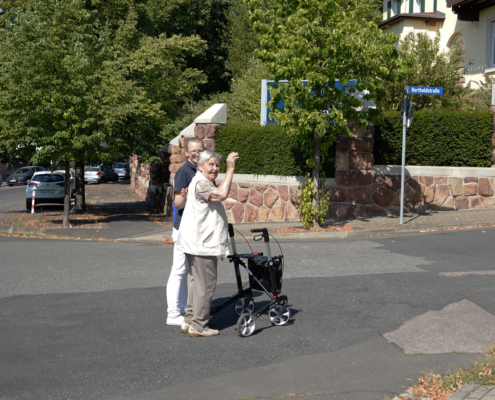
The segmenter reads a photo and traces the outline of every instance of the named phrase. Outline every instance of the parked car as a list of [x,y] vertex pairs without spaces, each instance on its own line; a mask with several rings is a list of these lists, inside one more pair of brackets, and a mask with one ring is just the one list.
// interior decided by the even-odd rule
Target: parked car
[[86,168],[84,175],[84,180],[86,184],[90,182],[98,183],[104,183],[110,181],[118,181],[119,177],[117,173],[113,171],[111,167],[104,165],[95,166]]
[[118,177],[121,178],[125,179],[130,178],[130,174],[129,165],[124,163],[115,163],[113,167],[113,171],[117,173]]
[[[53,171],[35,172],[26,189],[26,209],[31,210],[33,190],[35,191],[35,205],[53,203],[64,204],[65,194],[65,171],[61,170]],[[73,171],[71,171],[71,177],[69,182],[70,188],[70,198],[73,195],[75,187],[75,176]]]
[[6,181],[9,186],[18,185],[24,185],[28,183],[26,182],[33,177],[33,174],[39,171],[45,171],[45,168],[38,166],[30,166],[28,167],[23,167],[19,169],[12,174],[7,177]]

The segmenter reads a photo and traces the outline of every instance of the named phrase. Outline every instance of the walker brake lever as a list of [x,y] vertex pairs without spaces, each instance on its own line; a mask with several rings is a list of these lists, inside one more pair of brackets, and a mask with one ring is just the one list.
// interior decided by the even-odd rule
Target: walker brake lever
[[260,235],[256,235],[253,237],[253,241],[261,241],[263,239],[263,235],[262,234]]

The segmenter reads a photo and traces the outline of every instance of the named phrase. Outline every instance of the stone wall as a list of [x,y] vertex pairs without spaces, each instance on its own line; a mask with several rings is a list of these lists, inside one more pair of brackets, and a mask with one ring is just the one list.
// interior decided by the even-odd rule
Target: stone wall
[[270,184],[241,182],[235,182],[231,184],[229,197],[224,203],[226,209],[229,222],[234,223],[246,223],[272,221],[298,220],[298,214],[295,208],[296,196],[299,191],[299,185]]
[[[335,160],[336,177],[326,181],[326,189],[331,191],[331,206],[326,217],[333,218],[351,218],[396,215],[400,212],[401,183],[400,166],[373,166],[374,125],[370,124],[361,128],[352,120],[347,124],[354,137],[339,136],[337,140],[337,151]],[[495,168],[407,167],[404,198],[406,212],[423,212],[431,210],[461,210],[481,208],[495,208]],[[304,177],[281,177],[245,176],[236,174],[230,190],[230,197],[224,202],[230,223],[246,223],[272,221],[295,221],[300,219],[295,206],[300,184],[304,182]],[[162,172],[159,180],[156,167],[140,164],[137,156],[131,157],[131,185],[142,198],[154,203],[165,203],[164,210],[170,210],[173,188],[164,190],[165,186],[160,182],[173,184],[175,173],[186,160],[184,149],[190,137],[202,138],[206,149],[215,150],[215,134],[227,123],[227,113],[226,104],[216,104],[200,116],[177,136],[166,148],[171,163],[166,165],[168,176]],[[219,175],[219,182],[224,178]]]
[[[495,171],[490,168],[426,167],[406,167],[406,179],[404,193],[405,212],[450,211],[486,208],[495,208]],[[328,216],[335,218],[348,218],[369,217],[381,215],[398,215],[400,211],[401,183],[400,166],[375,166],[371,174],[364,174],[360,171],[354,174],[348,174],[344,177],[337,176],[335,184],[328,188],[332,193],[332,204]]]
[[133,155],[129,157],[130,178],[131,187],[141,198],[149,203],[159,211],[167,214],[171,213],[170,189],[171,185],[168,183],[170,178],[168,157],[165,157],[162,165],[153,165],[140,163],[138,155]]

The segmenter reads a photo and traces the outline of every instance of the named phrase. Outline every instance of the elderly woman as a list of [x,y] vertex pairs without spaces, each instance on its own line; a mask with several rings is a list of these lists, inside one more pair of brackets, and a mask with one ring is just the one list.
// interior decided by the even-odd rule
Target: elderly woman
[[180,330],[184,333],[189,333],[190,337],[207,336],[215,336],[219,334],[219,330],[211,329],[206,325],[210,317],[211,303],[216,286],[217,278],[217,266],[218,258],[226,255],[228,251],[228,224],[225,208],[221,202],[228,197],[235,166],[235,160],[239,158],[237,153],[230,153],[227,159],[227,170],[225,178],[217,188],[215,181],[219,172],[221,155],[205,149],[198,158],[198,170],[187,190],[183,190],[183,194],[188,196],[179,231],[178,249],[186,255],[190,269],[188,275],[188,298],[185,318]]

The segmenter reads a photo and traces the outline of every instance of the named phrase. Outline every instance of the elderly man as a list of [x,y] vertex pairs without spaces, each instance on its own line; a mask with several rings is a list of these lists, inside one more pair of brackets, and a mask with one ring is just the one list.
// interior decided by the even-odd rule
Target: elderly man
[[[167,312],[168,315],[166,325],[181,326],[183,322],[187,303],[187,261],[185,255],[175,245],[174,250],[173,263],[166,290],[168,307]],[[201,139],[195,137],[189,139],[186,143],[185,153],[187,157],[187,161],[177,172],[174,179],[174,203],[177,213],[175,214],[172,238],[175,244],[177,243],[182,216],[186,202],[186,198],[181,195],[182,190],[187,188],[197,172],[197,164],[200,153],[205,149]]]
[[226,255],[228,251],[228,224],[225,208],[221,202],[228,197],[235,167],[235,160],[239,158],[237,153],[230,153],[227,159],[227,170],[225,178],[218,188],[214,182],[219,172],[221,155],[205,149],[200,155],[198,161],[198,170],[187,190],[183,190],[183,195],[187,195],[187,200],[179,232],[178,249],[186,254],[189,266],[188,283],[189,287],[186,314],[180,330],[192,337],[218,335],[219,331],[211,328],[206,325],[210,317],[211,303],[216,286],[217,278],[217,266],[218,258]]

